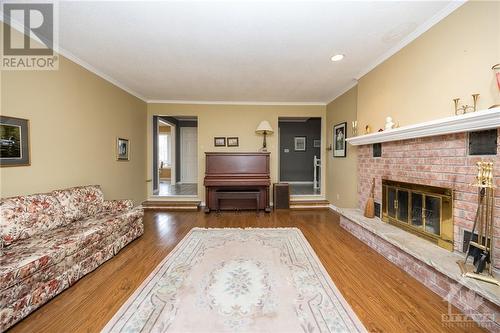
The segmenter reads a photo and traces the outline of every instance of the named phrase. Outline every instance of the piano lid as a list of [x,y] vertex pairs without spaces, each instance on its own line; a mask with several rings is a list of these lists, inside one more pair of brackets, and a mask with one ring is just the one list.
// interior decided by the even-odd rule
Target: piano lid
[[206,153],[206,176],[216,176],[220,175],[233,176],[262,176],[269,177],[269,162],[270,152],[208,152]]

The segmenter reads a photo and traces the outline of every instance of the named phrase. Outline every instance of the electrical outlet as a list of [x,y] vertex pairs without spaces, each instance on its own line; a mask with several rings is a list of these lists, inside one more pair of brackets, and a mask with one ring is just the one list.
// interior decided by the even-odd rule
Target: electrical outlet
[[340,196],[337,192],[336,197],[336,199],[339,200],[340,198]]

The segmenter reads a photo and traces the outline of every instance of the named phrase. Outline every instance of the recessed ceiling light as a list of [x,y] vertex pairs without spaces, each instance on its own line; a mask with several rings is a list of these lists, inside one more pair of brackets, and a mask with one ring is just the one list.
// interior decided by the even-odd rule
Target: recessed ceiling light
[[345,57],[344,56],[343,54],[337,54],[331,57],[332,62],[333,61],[336,62],[341,60]]

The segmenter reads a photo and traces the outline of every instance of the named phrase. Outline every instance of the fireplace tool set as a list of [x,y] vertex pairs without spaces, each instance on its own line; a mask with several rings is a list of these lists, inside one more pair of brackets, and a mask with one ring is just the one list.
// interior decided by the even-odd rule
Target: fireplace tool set
[[[464,261],[457,261],[460,267],[464,276],[495,284],[500,285],[499,281],[493,277],[492,271],[493,251],[494,203],[493,162],[477,162],[478,172],[474,186],[478,188],[478,206],[475,219],[468,246],[466,256]],[[472,260],[472,265],[467,263],[470,257]],[[474,237],[477,232],[477,239]]]

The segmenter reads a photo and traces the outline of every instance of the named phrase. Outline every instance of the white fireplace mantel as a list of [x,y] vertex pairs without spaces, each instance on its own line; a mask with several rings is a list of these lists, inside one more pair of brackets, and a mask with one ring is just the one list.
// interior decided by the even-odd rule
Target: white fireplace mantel
[[393,141],[425,137],[456,133],[491,129],[500,127],[500,108],[495,108],[454,116],[402,127],[354,137],[345,139],[353,146]]

